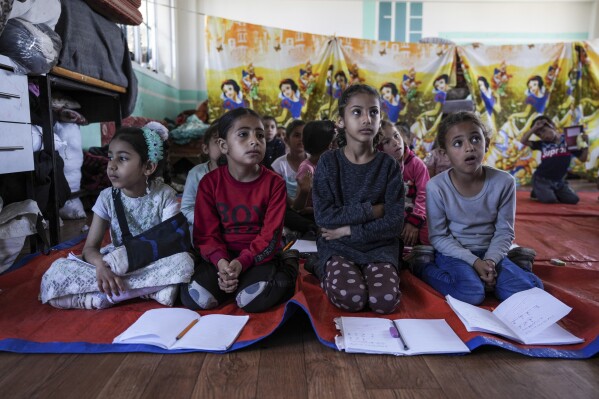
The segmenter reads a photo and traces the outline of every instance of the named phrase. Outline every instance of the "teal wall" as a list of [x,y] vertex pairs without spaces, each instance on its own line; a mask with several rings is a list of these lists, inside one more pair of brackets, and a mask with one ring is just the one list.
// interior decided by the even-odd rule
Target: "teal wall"
[[[132,116],[141,116],[161,120],[165,118],[174,119],[180,112],[190,109],[196,109],[199,103],[207,98],[207,91],[185,90],[178,89],[150,75],[153,72],[147,72],[135,70],[135,73],[138,80],[138,95],[135,108],[133,112]],[[89,124],[91,125],[81,127],[82,145],[84,149],[95,146],[101,146],[100,124]]]
[[373,40],[376,38],[375,31],[376,9],[376,2],[373,0],[364,0],[363,3],[363,33],[362,37],[365,39],[369,39]]

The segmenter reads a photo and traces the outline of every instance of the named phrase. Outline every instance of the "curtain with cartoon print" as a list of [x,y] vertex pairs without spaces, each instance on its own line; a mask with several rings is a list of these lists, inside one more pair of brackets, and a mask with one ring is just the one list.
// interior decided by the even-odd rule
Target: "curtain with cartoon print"
[[208,16],[206,20],[207,84],[210,122],[229,110],[243,106],[252,108],[260,114],[274,116],[279,124],[284,126],[294,119],[336,119],[337,102],[345,88],[354,83],[365,83],[377,88],[381,94],[383,116],[392,122],[407,122],[414,136],[413,149],[421,159],[431,150],[448,91],[457,86],[469,92],[478,112],[493,133],[486,164],[511,172],[519,184],[528,184],[539,161],[539,155],[520,144],[519,139],[538,114],[549,115],[560,128],[576,124],[584,124],[592,145],[587,163],[573,161],[573,171],[587,175],[596,174],[599,150],[599,102],[593,95],[599,88],[599,42],[491,46],[475,45],[459,46],[444,44],[404,43],[324,36],[239,22]]

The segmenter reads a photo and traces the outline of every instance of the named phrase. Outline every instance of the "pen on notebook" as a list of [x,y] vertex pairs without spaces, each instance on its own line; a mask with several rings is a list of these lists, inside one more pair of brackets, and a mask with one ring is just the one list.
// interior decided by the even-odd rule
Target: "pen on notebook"
[[190,324],[177,335],[176,340],[178,340],[182,338],[199,320],[200,319],[194,319]]
[[393,325],[389,329],[390,333],[393,338],[398,338],[401,342],[405,351],[410,349],[404,340],[399,329],[395,323],[396,322],[392,321]]
[[287,250],[294,244],[296,240],[293,240],[291,241],[286,245],[285,246],[282,251],[283,251],[283,252]]

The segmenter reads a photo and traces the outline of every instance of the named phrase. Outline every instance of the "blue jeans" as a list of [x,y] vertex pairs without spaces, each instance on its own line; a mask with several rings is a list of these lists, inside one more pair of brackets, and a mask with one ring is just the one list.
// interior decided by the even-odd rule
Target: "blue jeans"
[[542,203],[554,203],[577,204],[579,201],[579,197],[569,185],[565,178],[561,180],[552,180],[533,174],[532,187],[537,199]]
[[[485,298],[485,287],[474,267],[464,261],[436,252],[435,261],[426,264],[419,271],[418,276],[424,281],[444,296],[448,294],[457,299],[475,305],[482,303]],[[543,289],[543,285],[540,279],[532,273],[526,271],[512,262],[509,258],[505,257],[496,266],[497,276],[495,290],[495,295],[501,302],[515,293],[535,287]],[[473,251],[475,255],[482,259],[485,251]]]

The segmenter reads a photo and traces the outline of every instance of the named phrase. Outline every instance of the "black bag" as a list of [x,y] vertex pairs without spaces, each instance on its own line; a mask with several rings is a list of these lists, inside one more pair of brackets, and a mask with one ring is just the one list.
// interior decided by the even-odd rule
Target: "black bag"
[[128,273],[144,267],[157,260],[182,252],[192,252],[189,222],[181,212],[134,237],[130,233],[126,220],[123,205],[120,196],[120,190],[112,189],[112,195],[119,224],[122,234],[123,243],[126,249],[129,266],[126,273]]

